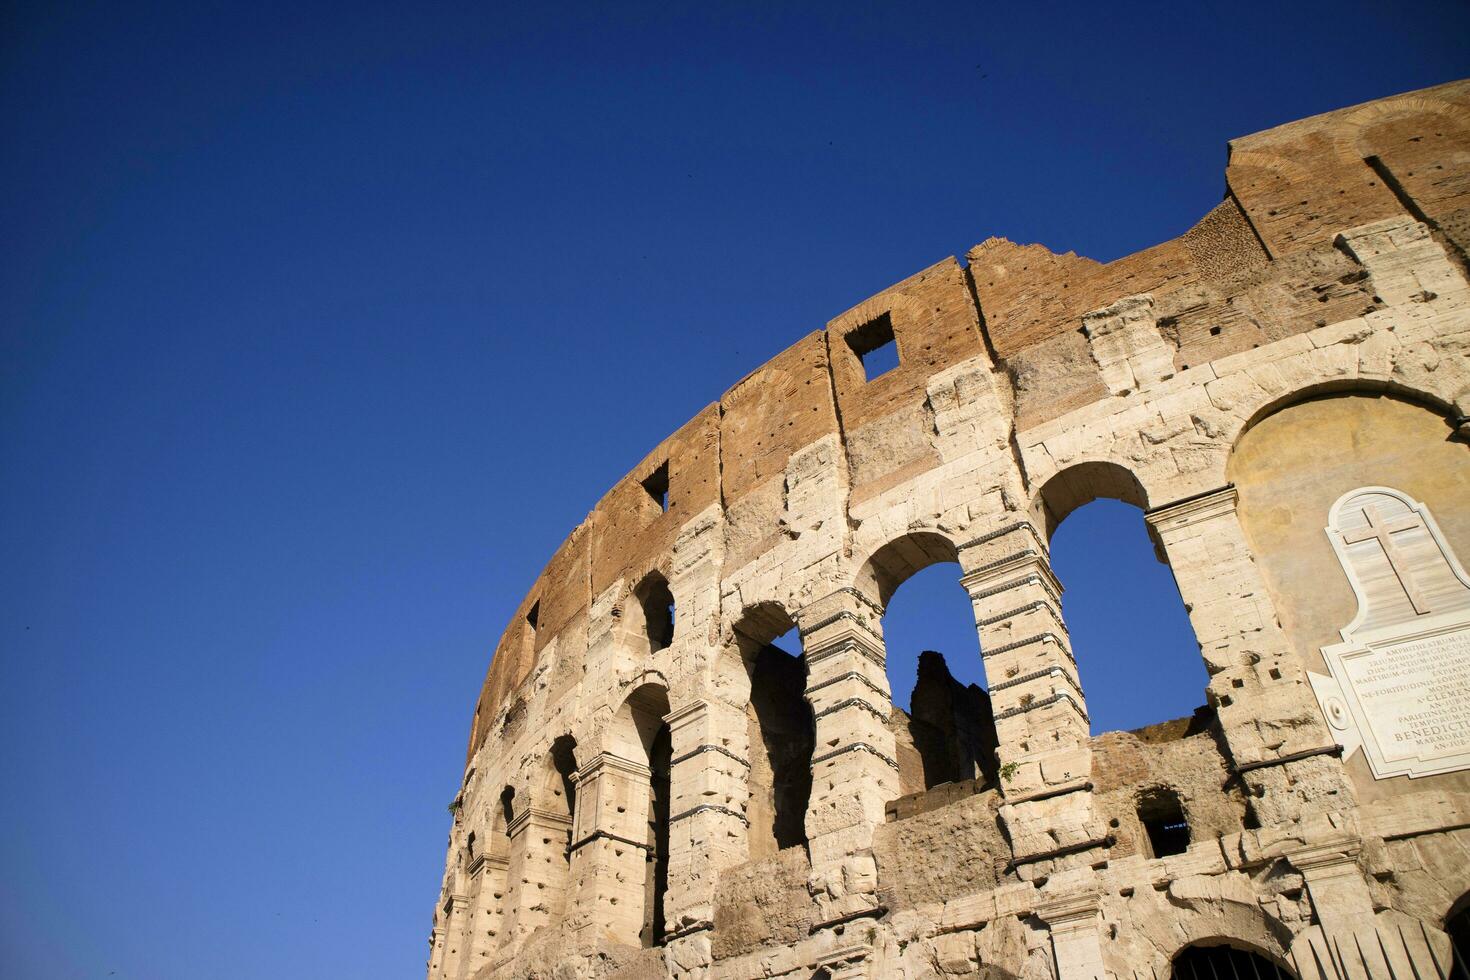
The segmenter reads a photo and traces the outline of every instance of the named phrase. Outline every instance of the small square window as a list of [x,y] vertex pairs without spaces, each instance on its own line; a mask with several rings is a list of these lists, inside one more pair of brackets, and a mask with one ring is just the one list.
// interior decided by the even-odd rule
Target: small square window
[[669,486],[668,463],[666,460],[648,476],[641,481],[641,485],[649,495],[659,506],[661,511],[667,512],[669,508]]
[[858,358],[863,370],[865,378],[869,382],[899,366],[900,358],[889,314],[886,313],[848,333],[845,338],[849,347]]

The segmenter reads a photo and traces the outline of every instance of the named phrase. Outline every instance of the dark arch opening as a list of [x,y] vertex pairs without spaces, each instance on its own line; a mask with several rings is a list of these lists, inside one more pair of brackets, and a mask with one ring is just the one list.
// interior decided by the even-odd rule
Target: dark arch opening
[[650,653],[656,653],[672,645],[675,626],[675,601],[666,579],[659,572],[650,572],[634,590],[634,597],[641,611],[644,630]]
[[1198,943],[1187,946],[1175,955],[1172,965],[1171,980],[1296,980],[1295,975],[1272,960],[1255,952],[1222,943],[1215,944]]
[[1470,977],[1470,894],[1466,894],[1456,904],[1455,909],[1445,920],[1444,931],[1450,938],[1452,945],[1452,961],[1451,976],[1461,978]]
[[576,741],[571,735],[562,735],[553,741],[549,755],[553,776],[550,786],[552,803],[559,799],[561,803],[552,807],[568,820],[567,839],[562,850],[562,857],[569,862],[570,856],[566,848],[570,846],[575,817],[576,797],[575,776],[578,770],[575,754]]
[[875,551],[866,564],[858,580],[882,601],[887,673],[894,709],[889,717],[900,767],[900,785],[905,797],[952,784],[971,782],[970,790],[992,783],[997,777],[995,724],[985,681],[972,604],[960,581],[962,574],[955,545],[942,535],[920,531],[900,538]]
[[747,718],[749,763],[747,815],[750,858],[764,858],[777,851],[806,844],[805,819],[811,788],[811,760],[815,744],[815,723],[811,707],[805,698],[806,670],[799,634],[790,616],[777,604],[761,604],[746,611],[734,629],[734,640],[750,685]]
[[508,835],[510,826],[514,821],[514,803],[515,791],[513,787],[506,785],[500,797],[500,808],[503,827]]
[[667,890],[669,849],[671,742],[670,728],[664,720],[669,711],[668,692],[658,683],[646,683],[629,695],[620,713],[626,711],[650,772],[647,834],[646,838],[643,918],[639,934],[640,943],[646,948],[662,945],[665,938],[664,900]]
[[1143,841],[1147,842],[1147,857],[1158,858],[1186,852],[1191,840],[1191,833],[1181,801],[1177,793],[1165,787],[1152,787],[1140,793],[1137,800],[1136,813],[1141,827]]

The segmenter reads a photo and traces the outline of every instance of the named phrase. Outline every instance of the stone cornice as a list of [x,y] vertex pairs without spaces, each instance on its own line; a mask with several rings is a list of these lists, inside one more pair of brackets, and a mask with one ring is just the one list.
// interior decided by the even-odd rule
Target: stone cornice
[[1221,488],[1192,496],[1153,509],[1145,513],[1145,521],[1161,533],[1178,531],[1196,524],[1216,519],[1233,512],[1237,506],[1238,494],[1234,486],[1228,484]]
[[626,776],[636,777],[646,780],[651,779],[651,770],[647,765],[606,752],[602,752],[592,758],[577,774],[577,784],[581,785],[588,780],[598,778],[606,771],[614,772]]

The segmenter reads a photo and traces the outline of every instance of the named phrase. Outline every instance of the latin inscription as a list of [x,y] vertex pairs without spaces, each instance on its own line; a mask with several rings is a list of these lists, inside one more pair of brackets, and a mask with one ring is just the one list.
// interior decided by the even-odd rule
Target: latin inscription
[[1470,752],[1470,630],[1461,630],[1376,649],[1369,654],[1346,658],[1347,675],[1386,762],[1433,758]]

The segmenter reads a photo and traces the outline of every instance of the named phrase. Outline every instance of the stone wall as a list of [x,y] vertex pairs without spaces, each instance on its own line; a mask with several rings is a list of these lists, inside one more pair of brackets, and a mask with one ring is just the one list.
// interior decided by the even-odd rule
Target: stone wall
[[[1470,83],[1460,82],[1335,112],[1231,142],[1225,199],[1182,237],[1109,264],[994,238],[871,297],[763,365],[649,453],[558,548],[502,634],[477,702],[431,941],[430,980],[494,977],[1160,977],[1183,949],[1227,943],[1301,978],[1441,976],[1451,961],[1445,922],[1470,889],[1470,776],[1377,777],[1318,696],[1326,646],[1351,624],[1354,593],[1323,530],[1334,501],[1355,487],[1393,486],[1439,516],[1448,546],[1470,555],[1470,293],[1464,260],[1470,217]],[[1102,495],[1139,505],[1180,589],[1210,678],[1194,718],[1094,738],[1048,554],[1051,533],[1070,510]],[[972,605],[989,691],[959,688],[937,658],[924,664],[911,715],[893,709],[884,666],[883,607],[906,578],[936,562],[958,562]],[[650,597],[666,584],[676,610],[671,641],[650,625]],[[899,367],[871,378],[863,357],[884,341],[897,345]],[[802,649],[771,653],[768,644],[796,625]]]

